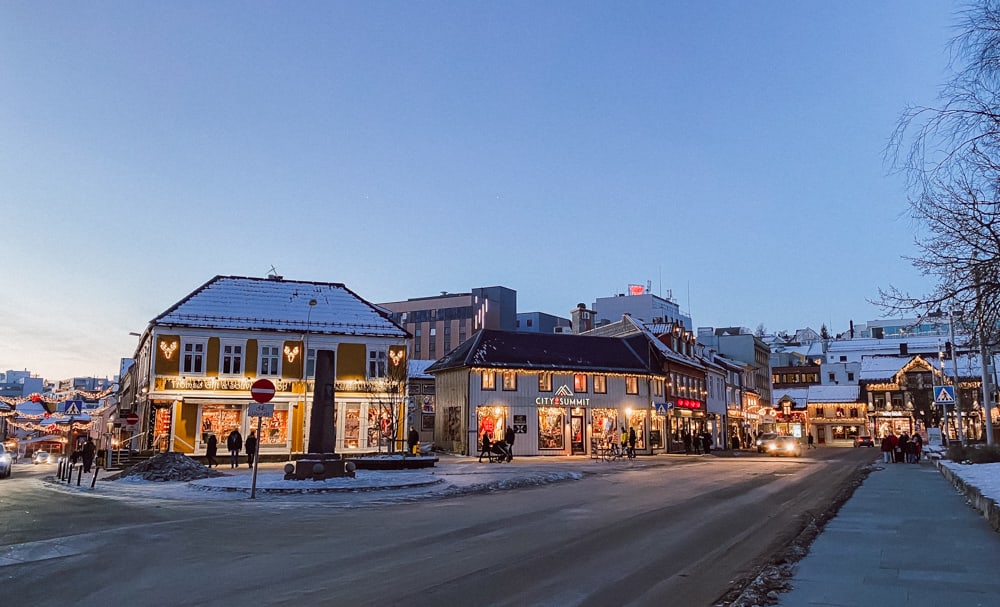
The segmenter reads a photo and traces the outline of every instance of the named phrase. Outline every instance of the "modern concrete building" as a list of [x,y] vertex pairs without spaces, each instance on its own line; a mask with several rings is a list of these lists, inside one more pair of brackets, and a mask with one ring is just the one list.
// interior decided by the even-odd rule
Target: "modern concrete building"
[[407,330],[412,337],[409,343],[411,359],[436,360],[464,342],[476,332],[482,329],[513,331],[517,329],[517,310],[516,291],[502,286],[476,288],[466,293],[453,293],[443,292],[439,295],[377,304],[389,312],[391,319]]

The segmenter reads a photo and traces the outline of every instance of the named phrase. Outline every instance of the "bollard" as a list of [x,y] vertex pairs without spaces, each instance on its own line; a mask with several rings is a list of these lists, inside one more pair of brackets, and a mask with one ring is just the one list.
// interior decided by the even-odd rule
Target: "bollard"
[[81,465],[78,471],[77,484],[78,488],[80,486],[82,477],[83,470],[83,466]]
[[71,463],[70,463],[67,469],[66,477],[66,481],[68,485],[71,481],[73,468],[75,466]]
[[61,458],[58,462],[57,475],[57,479],[61,479],[62,478],[64,462]]
[[90,487],[92,490],[95,486],[98,474],[99,466],[95,465],[94,474]]

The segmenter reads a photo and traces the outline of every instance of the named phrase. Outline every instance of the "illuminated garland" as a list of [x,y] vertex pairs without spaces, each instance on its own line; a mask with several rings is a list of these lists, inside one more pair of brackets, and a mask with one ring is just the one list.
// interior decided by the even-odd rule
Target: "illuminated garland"
[[[68,419],[56,422],[52,422],[45,424],[37,424],[33,422],[21,422],[9,421],[8,425],[15,428],[31,432],[39,431],[46,433],[56,432],[57,434],[63,432],[57,429],[53,430],[51,426],[55,426],[61,424],[68,424]],[[93,427],[93,422],[81,422],[73,421],[73,428],[81,430],[89,430]]]
[[[32,402],[50,404],[57,404],[66,400],[74,400],[71,398],[57,398],[36,393],[32,393],[26,397],[17,398],[0,396],[0,401],[8,405],[16,406],[28,402]],[[115,390],[112,386],[100,392],[92,392],[80,390],[74,390],[70,393],[75,396],[81,395],[88,400],[99,400],[109,395]]]

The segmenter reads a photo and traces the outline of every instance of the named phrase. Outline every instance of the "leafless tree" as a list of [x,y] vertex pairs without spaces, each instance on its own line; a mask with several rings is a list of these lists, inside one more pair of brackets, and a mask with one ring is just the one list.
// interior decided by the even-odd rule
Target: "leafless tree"
[[887,148],[887,156],[893,167],[907,176],[910,215],[917,227],[916,246],[919,254],[907,259],[935,284],[930,292],[914,295],[891,286],[880,290],[877,302],[887,312],[927,314],[943,308],[963,313],[967,322],[978,326],[990,342],[995,343],[1000,311],[1000,172],[1000,0],[976,0],[958,13],[958,33],[950,45],[953,76],[941,88],[938,107],[910,106],[903,112]]
[[377,446],[379,453],[382,449],[383,442],[387,443],[390,454],[396,451],[396,440],[401,440],[405,433],[401,426],[401,422],[405,413],[406,389],[408,378],[405,346],[390,346],[387,350],[387,361],[384,374],[367,379],[361,386],[360,390],[368,395],[369,407],[377,412],[379,424]]

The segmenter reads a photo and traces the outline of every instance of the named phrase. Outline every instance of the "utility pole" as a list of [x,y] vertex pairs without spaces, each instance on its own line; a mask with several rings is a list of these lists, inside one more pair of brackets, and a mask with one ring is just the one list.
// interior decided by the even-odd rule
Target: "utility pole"
[[[952,346],[953,380],[955,404],[954,405],[958,438],[962,446],[966,445],[962,423],[962,419],[960,401],[960,391],[957,359],[958,351],[957,345],[955,341],[954,324],[954,312],[949,309],[949,316],[950,334]],[[947,436],[947,427],[945,427],[945,433]]]

